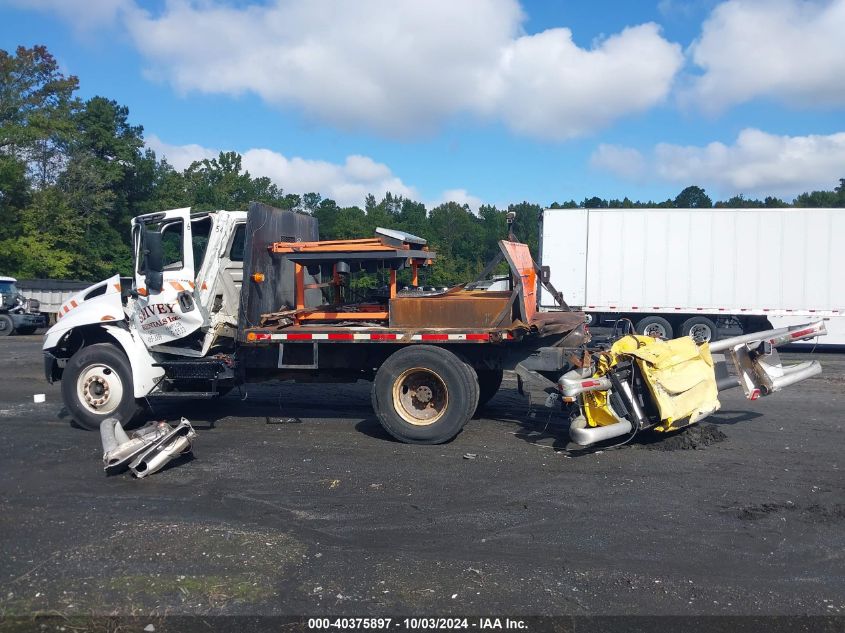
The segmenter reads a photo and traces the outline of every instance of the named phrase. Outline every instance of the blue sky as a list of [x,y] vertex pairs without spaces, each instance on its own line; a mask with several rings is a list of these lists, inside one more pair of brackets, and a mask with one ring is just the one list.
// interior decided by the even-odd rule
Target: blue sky
[[46,44],[65,70],[80,77],[81,97],[104,95],[130,107],[132,122],[143,125],[149,146],[179,168],[221,150],[239,150],[252,174],[269,176],[290,193],[317,191],[344,204],[362,204],[364,194],[390,190],[432,204],[445,200],[503,205],[524,200],[544,204],[593,196],[664,200],[691,183],[702,186],[714,197],[779,195],[789,200],[802,191],[833,188],[845,172],[845,0],[689,0],[554,2],[503,0],[424,0],[289,1],[0,0],[0,48]]

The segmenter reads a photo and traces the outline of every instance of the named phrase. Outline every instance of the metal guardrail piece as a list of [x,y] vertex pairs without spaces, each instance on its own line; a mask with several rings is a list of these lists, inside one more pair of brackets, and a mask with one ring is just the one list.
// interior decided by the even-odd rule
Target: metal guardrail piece
[[828,334],[823,320],[813,323],[759,332],[714,342],[710,346],[711,352],[724,352],[726,357],[734,365],[739,383],[748,399],[755,400],[807,379],[823,372],[819,361],[805,361],[791,365],[784,366],[776,350],[780,346]]

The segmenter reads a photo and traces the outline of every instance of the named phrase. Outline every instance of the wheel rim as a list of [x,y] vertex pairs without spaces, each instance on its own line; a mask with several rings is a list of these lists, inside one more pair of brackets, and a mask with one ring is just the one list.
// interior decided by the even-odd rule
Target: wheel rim
[[694,340],[704,342],[710,342],[712,338],[712,330],[709,325],[701,323],[693,325],[689,330],[689,334]]
[[0,318],[0,333],[5,333],[11,330],[11,322],[8,318]]
[[394,408],[403,420],[415,426],[427,426],[435,423],[443,416],[448,407],[448,389],[441,377],[430,369],[417,367],[406,370],[395,381],[393,387],[393,400]]
[[668,339],[668,331],[662,324],[656,323],[647,324],[643,331],[644,336],[659,337],[664,339]]
[[123,398],[124,390],[122,382],[116,371],[110,366],[103,364],[95,364],[86,368],[80,375],[77,382],[78,401],[90,412],[102,415],[114,412],[119,406]]

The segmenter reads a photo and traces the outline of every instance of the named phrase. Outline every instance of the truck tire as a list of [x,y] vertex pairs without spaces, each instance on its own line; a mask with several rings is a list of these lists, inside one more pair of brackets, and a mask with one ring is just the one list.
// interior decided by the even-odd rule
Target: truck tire
[[478,381],[474,370],[455,354],[445,349],[426,345],[414,345],[400,349],[385,360],[376,373],[371,394],[374,411],[384,429],[391,435],[402,442],[418,444],[439,444],[449,441],[457,435],[476,410],[479,396]]
[[674,335],[672,326],[667,320],[662,317],[654,315],[650,315],[643,318],[638,321],[635,326],[635,330],[639,334],[647,336],[656,336],[667,340],[672,339]]
[[717,325],[709,318],[702,316],[695,316],[685,321],[681,326],[681,336],[690,336],[698,342],[709,342],[719,340]]
[[17,328],[17,333],[21,335],[30,335],[34,334],[37,328],[36,326],[22,326]]
[[142,409],[134,397],[131,367],[128,360],[121,350],[108,343],[102,343],[84,347],[75,353],[66,364],[61,381],[63,400],[73,419],[79,426],[91,430],[97,430],[103,420],[109,417],[115,417],[125,426],[133,420]]
[[4,314],[0,314],[0,336],[8,336],[12,334],[15,330],[13,321],[11,317]]
[[478,407],[479,409],[486,405],[495,395],[498,391],[501,385],[503,378],[503,369],[497,369],[492,370],[488,369],[480,369],[476,371],[478,377],[479,391],[479,396]]

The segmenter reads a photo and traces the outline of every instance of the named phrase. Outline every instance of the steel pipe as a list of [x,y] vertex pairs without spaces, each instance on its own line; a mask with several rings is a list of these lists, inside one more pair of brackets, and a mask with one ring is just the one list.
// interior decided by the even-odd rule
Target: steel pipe
[[631,432],[633,428],[632,423],[621,418],[619,422],[606,426],[588,427],[577,424],[584,419],[579,417],[571,424],[569,432],[571,440],[579,445],[586,446],[605,440],[624,435]]
[[711,353],[721,352],[741,344],[755,342],[769,342],[774,346],[820,336],[828,334],[823,320],[812,323],[770,330],[766,330],[711,342],[709,348]]

